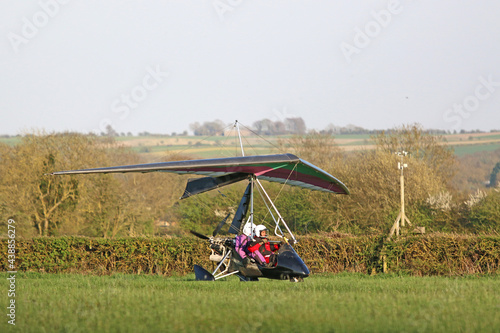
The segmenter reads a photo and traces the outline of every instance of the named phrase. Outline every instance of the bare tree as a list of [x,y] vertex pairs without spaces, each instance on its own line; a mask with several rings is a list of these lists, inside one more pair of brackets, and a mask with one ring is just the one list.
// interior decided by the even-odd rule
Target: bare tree
[[289,133],[296,134],[305,134],[306,130],[306,126],[304,121],[302,118],[298,117],[299,118],[288,118],[284,120],[285,127]]
[[194,123],[190,125],[190,129],[193,130],[195,136],[211,136],[219,134],[222,134],[223,128],[224,130],[225,124],[220,120],[214,120],[216,121],[209,122],[205,122],[201,125],[198,123]]
[[39,236],[53,234],[64,220],[64,216],[74,210],[79,194],[79,187],[81,181],[73,177],[60,177],[56,178],[47,174],[54,171],[67,169],[73,167],[82,167],[86,162],[102,153],[102,148],[96,147],[96,138],[92,136],[84,136],[70,133],[62,134],[52,134],[39,133],[26,135],[22,138],[21,143],[11,148],[9,154],[2,156],[1,168],[6,176],[1,178],[0,197],[8,203],[9,214],[13,216],[20,216],[22,224],[30,219]]

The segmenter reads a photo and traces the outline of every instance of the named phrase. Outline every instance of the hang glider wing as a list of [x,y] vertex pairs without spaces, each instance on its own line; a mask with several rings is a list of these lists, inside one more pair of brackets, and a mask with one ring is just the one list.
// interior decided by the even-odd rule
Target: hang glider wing
[[[187,186],[186,191],[194,189],[197,194],[218,187],[224,186],[246,178],[253,175],[260,179],[301,187],[309,189],[341,194],[349,194],[349,191],[345,185],[334,177],[323,170],[308,162],[303,160],[292,154],[280,154],[276,155],[265,155],[211,159],[178,161],[133,165],[53,172],[53,175],[106,173],[149,172],[167,172],[179,174],[194,174],[207,176],[201,180],[194,180],[192,184]],[[190,196],[185,193],[183,197]]]

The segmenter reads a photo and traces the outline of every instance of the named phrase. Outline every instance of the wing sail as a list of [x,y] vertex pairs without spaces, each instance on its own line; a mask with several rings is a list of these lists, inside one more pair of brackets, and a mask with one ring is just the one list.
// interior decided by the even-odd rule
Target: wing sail
[[222,186],[229,184],[252,175],[260,179],[277,182],[309,189],[341,194],[349,194],[349,191],[345,185],[333,176],[318,167],[291,154],[278,154],[276,155],[264,155],[226,158],[165,162],[111,167],[63,171],[51,173],[55,175],[82,174],[104,173],[151,172],[167,172],[179,174],[192,174],[203,175],[207,177],[218,177],[231,175],[226,182],[224,177],[210,180],[200,181],[196,184],[203,191]]
[[234,217],[231,225],[229,229],[229,232],[235,234],[239,234],[240,232],[242,222],[246,216],[246,215],[248,211],[251,193],[251,184],[248,184]]
[[205,177],[201,178],[189,179],[186,185],[186,188],[184,193],[180,199],[184,199],[193,195],[205,192],[216,188],[225,186],[248,178],[248,174],[240,173],[233,173],[217,177]]

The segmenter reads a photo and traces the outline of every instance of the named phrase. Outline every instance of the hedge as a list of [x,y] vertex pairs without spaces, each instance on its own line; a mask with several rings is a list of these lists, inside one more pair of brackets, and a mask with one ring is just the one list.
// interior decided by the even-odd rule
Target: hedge
[[[452,276],[472,274],[499,274],[500,248],[500,236],[477,236],[440,234],[422,236],[402,237],[394,241],[386,242],[384,236],[366,236],[362,237],[346,236],[314,236],[302,237],[294,247],[313,273],[331,272],[336,273],[345,271],[367,273],[389,272],[416,275],[441,275]],[[44,237],[16,241],[15,268],[19,271],[31,271],[55,273],[78,273],[101,274],[124,273],[141,273],[165,275],[181,275],[191,272],[195,263],[209,269],[215,265],[207,259],[210,252],[207,242],[194,238],[138,238],[104,239],[77,237],[66,237],[54,238]],[[4,271],[9,271],[7,239],[1,239],[0,267]]]

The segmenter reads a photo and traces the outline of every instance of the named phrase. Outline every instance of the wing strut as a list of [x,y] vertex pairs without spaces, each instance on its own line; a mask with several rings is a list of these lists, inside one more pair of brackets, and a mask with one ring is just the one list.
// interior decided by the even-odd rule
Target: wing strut
[[276,213],[278,217],[278,221],[276,223],[279,229],[279,222],[281,221],[285,227],[292,239],[293,239],[294,243],[298,242],[297,241],[293,234],[286,223],[282,216],[272,201],[262,185],[258,179],[256,179],[256,182],[265,195],[265,196]]

